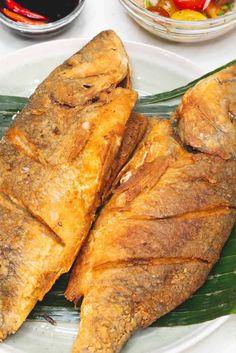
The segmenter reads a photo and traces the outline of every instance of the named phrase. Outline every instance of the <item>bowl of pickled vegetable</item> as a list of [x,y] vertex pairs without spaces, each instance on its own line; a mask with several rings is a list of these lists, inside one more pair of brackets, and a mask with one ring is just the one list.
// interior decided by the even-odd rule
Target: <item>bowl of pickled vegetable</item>
[[195,42],[207,40],[215,38],[233,29],[236,25],[236,0],[120,0],[123,5],[128,12],[130,16],[144,28],[150,32],[163,38],[179,42]]

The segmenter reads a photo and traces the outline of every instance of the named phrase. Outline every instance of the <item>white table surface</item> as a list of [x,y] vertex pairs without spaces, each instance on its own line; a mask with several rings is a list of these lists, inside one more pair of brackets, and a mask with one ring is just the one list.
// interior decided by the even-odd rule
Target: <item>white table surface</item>
[[[86,0],[85,8],[82,13],[72,26],[65,32],[56,37],[50,39],[81,37],[91,37],[95,35],[100,31],[106,29],[112,29],[116,31],[123,40],[129,40],[142,42],[170,50],[189,59],[206,71],[210,70],[236,58],[236,29],[225,35],[214,40],[201,43],[189,44],[185,44],[170,42],[158,38],[150,34],[138,26],[126,13],[118,0]],[[205,339],[190,349],[182,353],[236,353],[236,315],[233,315],[227,322],[216,331]],[[34,40],[26,39],[16,36],[9,32],[0,24],[0,58],[14,51],[39,42]]]

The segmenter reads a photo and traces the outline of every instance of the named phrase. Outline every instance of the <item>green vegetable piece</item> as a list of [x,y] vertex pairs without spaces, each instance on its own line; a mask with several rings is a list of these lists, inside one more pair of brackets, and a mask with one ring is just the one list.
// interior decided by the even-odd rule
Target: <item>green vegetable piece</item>
[[144,0],[144,6],[146,9],[152,6],[153,6],[152,1],[150,0]]

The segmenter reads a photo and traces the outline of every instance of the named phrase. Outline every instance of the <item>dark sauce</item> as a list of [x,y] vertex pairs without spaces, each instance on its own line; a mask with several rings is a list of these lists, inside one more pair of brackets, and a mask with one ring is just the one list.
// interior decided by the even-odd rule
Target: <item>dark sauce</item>
[[81,0],[16,0],[17,3],[25,8],[29,10],[45,16],[45,17],[49,18],[49,22],[57,21],[58,20],[66,16],[72,12],[76,7],[80,1]]

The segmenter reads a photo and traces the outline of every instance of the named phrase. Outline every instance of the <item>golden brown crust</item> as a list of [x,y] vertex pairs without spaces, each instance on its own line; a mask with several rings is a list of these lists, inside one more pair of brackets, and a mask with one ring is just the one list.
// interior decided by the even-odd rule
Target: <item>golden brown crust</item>
[[18,329],[34,306],[37,300],[41,300],[61,273],[68,271],[93,221],[96,209],[101,203],[101,198],[105,184],[110,182],[108,177],[114,158],[118,153],[125,133],[126,125],[137,97],[136,93],[130,89],[130,69],[129,60],[120,40],[113,31],[104,31],[78,53],[73,56],[55,70],[38,88],[23,111],[19,114],[0,145],[0,255],[1,259],[0,304],[0,341]]
[[96,283],[86,294],[81,309],[81,324],[79,334],[74,344],[72,353],[93,353],[91,352],[108,353],[119,352],[123,345],[134,331],[139,328],[148,326],[157,318],[173,309],[173,292],[174,296],[175,306],[187,299],[195,289],[202,285],[205,280],[209,270],[209,265],[197,261],[185,262],[182,258],[182,263],[178,264],[156,265],[134,265],[129,267],[121,264],[120,267],[113,269],[112,266],[108,269],[101,272],[97,271],[95,279]]
[[[0,332],[0,340],[6,337],[7,334],[14,333],[16,329],[28,315],[29,311],[33,308],[39,298],[41,299],[45,292],[49,290],[52,284],[60,273],[57,263],[65,250],[57,240],[54,234],[45,226],[32,217],[28,212],[12,203],[7,197],[0,193],[0,236],[1,240],[0,251],[1,260],[0,271],[0,278],[1,282],[0,289],[0,301],[1,305],[0,316],[1,327]],[[46,244],[42,252],[42,244]]]
[[140,114],[132,113],[126,125],[124,136],[123,140],[121,144],[121,147],[118,152],[114,159],[110,170],[107,174],[107,181],[104,189],[103,190],[103,202],[108,199],[111,193],[111,189],[112,185],[118,174],[122,168],[132,156],[132,155],[143,138],[148,128],[148,118]]
[[[180,304],[204,283],[208,273],[219,257],[220,252],[231,231],[236,215],[236,162],[231,153],[231,145],[227,150],[227,145],[220,140],[216,150],[206,142],[207,154],[197,152],[191,153],[179,144],[169,121],[158,121],[153,119],[149,130],[133,157],[121,171],[116,179],[113,189],[113,195],[101,212],[74,268],[65,294],[68,299],[77,302],[80,297],[84,296],[81,312],[81,321],[79,334],[73,348],[73,353],[88,353],[92,352],[109,353],[119,352],[124,343],[137,328],[148,325]],[[189,110],[185,98],[178,113]],[[189,145],[195,148],[195,136],[189,137]],[[192,119],[192,115],[186,115],[185,123]],[[199,121],[199,130],[203,126]]]
[[236,115],[235,102],[236,80],[236,65],[233,65],[228,68],[217,73],[200,82],[192,89],[191,89],[184,95],[183,100],[176,113],[177,126],[177,130],[183,143],[191,146],[203,152],[217,155],[225,159],[233,158],[236,159]]
[[[109,95],[125,78],[130,76],[130,68],[129,59],[122,43],[118,36],[112,31],[103,31],[78,52],[71,57],[53,71],[46,80],[41,83],[34,94],[30,98],[29,102],[25,108],[15,120],[12,126],[18,128],[27,140],[31,142],[49,164],[59,164],[65,160],[64,153],[69,154],[68,150],[75,148],[72,137],[80,137],[81,128],[90,111],[110,100]],[[124,88],[132,88],[129,82]],[[80,112],[85,109],[81,117]]]
[[[92,110],[86,116],[89,133],[86,144],[73,161],[54,166],[47,164],[43,166],[39,161],[35,161],[5,141],[0,146],[0,168],[2,181],[0,185],[0,190],[16,200],[29,209],[32,214],[41,219],[60,237],[63,242],[70,241],[77,250],[84,237],[78,236],[82,232],[86,235],[88,224],[93,218],[94,211],[90,215],[90,210],[93,204],[98,202],[94,199],[102,184],[103,176],[106,172],[119,148],[128,118],[136,98],[136,94],[126,89],[117,88],[110,96],[110,100],[107,104]],[[87,189],[83,191],[83,185],[88,185]],[[122,105],[122,114],[118,111]],[[74,219],[80,219],[80,222],[74,222]]]

